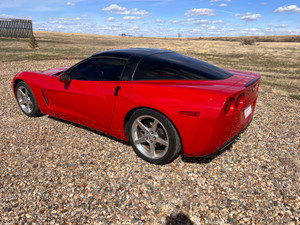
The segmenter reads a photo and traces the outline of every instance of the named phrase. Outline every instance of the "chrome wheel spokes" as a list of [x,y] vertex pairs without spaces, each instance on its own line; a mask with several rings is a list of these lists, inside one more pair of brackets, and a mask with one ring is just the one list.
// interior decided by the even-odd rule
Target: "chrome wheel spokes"
[[25,86],[20,86],[17,90],[17,96],[18,102],[22,110],[27,114],[31,113],[33,109],[33,103],[31,97],[28,93],[28,91]]
[[132,126],[132,133],[131,131],[133,141],[138,150],[144,155],[149,158],[158,159],[164,156],[168,150],[169,146],[169,139],[168,134],[165,128],[161,122],[157,119],[151,116],[139,116],[134,122]]

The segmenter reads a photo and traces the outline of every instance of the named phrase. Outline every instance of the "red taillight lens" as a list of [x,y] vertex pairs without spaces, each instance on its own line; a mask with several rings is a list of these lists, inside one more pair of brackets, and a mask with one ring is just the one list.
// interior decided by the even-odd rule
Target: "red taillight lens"
[[230,98],[226,103],[224,109],[225,114],[232,113],[232,112],[234,109],[234,98]]
[[242,108],[244,100],[244,94],[243,93],[239,95],[235,102],[235,107],[239,109]]

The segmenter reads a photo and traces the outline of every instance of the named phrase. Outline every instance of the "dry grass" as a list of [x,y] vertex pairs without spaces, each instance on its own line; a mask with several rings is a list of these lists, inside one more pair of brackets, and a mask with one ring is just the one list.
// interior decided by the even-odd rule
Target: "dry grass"
[[[277,35],[279,36],[249,36],[245,37],[247,38],[255,39],[255,41],[260,42],[300,42],[300,35],[281,35],[283,36]],[[201,39],[206,40],[231,41],[238,41],[240,42],[246,38],[244,37],[240,37],[242,36],[238,37],[216,37],[198,38]]]
[[[153,38],[143,38],[108,36],[98,35],[61,33],[49,32],[36,32],[35,36],[40,47],[40,50],[27,50],[28,40],[24,39],[0,39],[0,61],[5,62],[10,61],[51,59],[55,60],[64,59],[82,59],[93,54],[104,50],[122,48],[144,47],[170,49],[185,54],[204,60],[224,68],[238,69],[256,72],[263,74],[262,84],[271,88],[273,92],[299,99],[300,95],[300,43],[284,42],[261,42],[254,45],[242,45],[236,41],[215,41],[199,39],[189,39],[183,38],[179,39]],[[58,61],[57,66],[60,66]]]

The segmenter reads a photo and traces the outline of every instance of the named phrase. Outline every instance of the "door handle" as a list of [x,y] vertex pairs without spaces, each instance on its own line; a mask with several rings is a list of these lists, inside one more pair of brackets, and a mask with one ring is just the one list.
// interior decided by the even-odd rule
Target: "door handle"
[[114,95],[117,96],[119,91],[121,87],[120,86],[116,86]]

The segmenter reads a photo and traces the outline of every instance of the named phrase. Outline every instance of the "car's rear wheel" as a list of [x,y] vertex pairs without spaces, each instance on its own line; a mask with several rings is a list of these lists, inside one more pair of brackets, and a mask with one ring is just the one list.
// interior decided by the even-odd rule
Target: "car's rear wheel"
[[41,113],[34,95],[31,89],[28,85],[28,84],[22,81],[16,85],[15,91],[17,99],[18,104],[24,114],[30,117],[36,117],[42,115],[42,113]]
[[168,118],[162,114],[154,110],[145,108],[137,110],[133,113],[128,122],[126,128],[126,133],[129,140],[133,148],[138,156],[149,162],[156,164],[164,164],[168,163],[174,159],[178,154],[181,150],[181,142],[177,130]]

